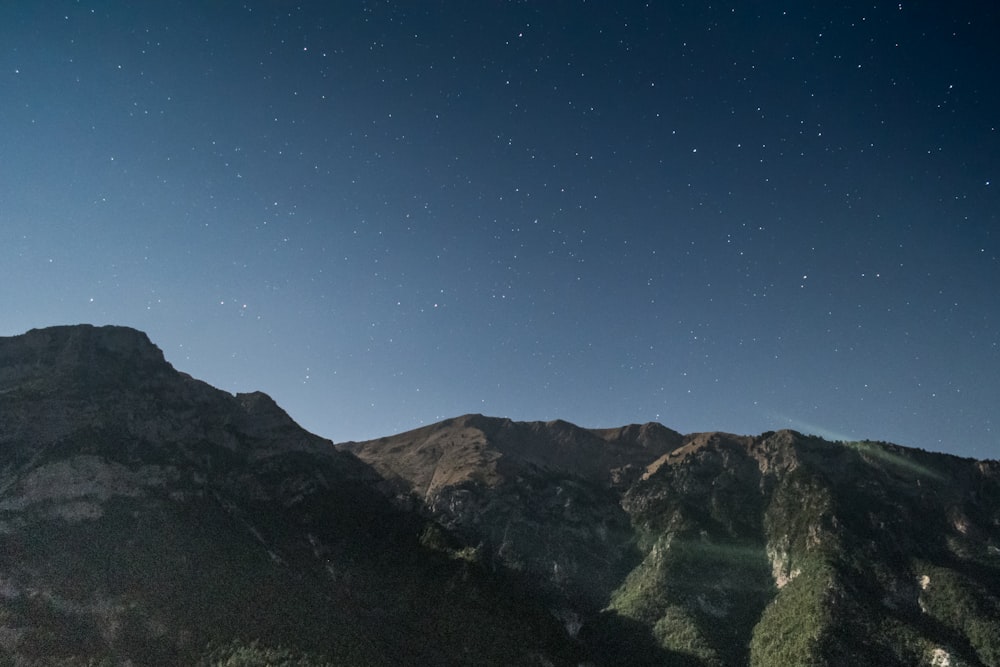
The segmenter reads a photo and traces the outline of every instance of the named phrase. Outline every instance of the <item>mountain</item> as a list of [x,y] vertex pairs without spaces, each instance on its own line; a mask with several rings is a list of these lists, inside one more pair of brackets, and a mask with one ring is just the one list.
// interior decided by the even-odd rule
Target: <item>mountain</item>
[[385,481],[380,485],[400,506],[423,512],[488,557],[496,568],[528,576],[531,588],[542,586],[558,600],[581,598],[586,607],[602,606],[623,577],[637,564],[638,553],[630,517],[620,504],[620,491],[639,478],[648,464],[680,446],[684,437],[657,424],[594,432],[564,422],[522,423],[476,415],[468,415],[399,435],[365,443],[345,443],[338,446],[372,465]]
[[73,326],[44,329],[0,340],[0,665],[700,665],[869,665],[1000,666],[1000,463],[957,458],[878,442],[831,442],[789,431],[746,436],[717,433],[680,434],[658,424],[587,430],[562,421],[524,423],[472,414],[369,442],[333,443],[304,431],[264,393],[230,395],[174,370],[142,332],[118,327]]
[[37,330],[0,341],[0,664],[45,665],[132,664],[136,665],[265,664],[286,656],[291,664],[380,665],[423,664],[575,664],[579,652],[545,608],[469,562],[424,546],[432,524],[415,514],[396,510],[375,488],[380,478],[369,466],[298,427],[271,399],[260,393],[229,395],[174,370],[144,334],[125,328],[77,326]]
[[494,571],[511,572],[542,597],[571,633],[607,664],[773,665],[1000,665],[1000,462],[963,459],[876,442],[833,443],[787,430],[753,437],[718,433],[679,434],[656,424],[593,431],[562,422],[526,423],[469,415],[384,439],[338,445],[368,463],[386,480],[380,488],[399,506],[417,510],[449,530]]

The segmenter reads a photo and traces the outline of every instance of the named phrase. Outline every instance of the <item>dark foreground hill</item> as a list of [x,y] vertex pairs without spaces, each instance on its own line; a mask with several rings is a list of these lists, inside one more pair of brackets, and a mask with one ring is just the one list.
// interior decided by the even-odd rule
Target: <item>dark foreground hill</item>
[[281,650],[312,657],[310,664],[359,665],[446,664],[572,664],[580,656],[559,625],[536,601],[520,596],[499,578],[420,543],[431,523],[416,514],[397,511],[374,487],[379,478],[368,465],[301,429],[264,394],[229,395],[175,371],[142,333],[122,328],[69,327],[40,330],[0,341],[0,664],[84,664],[105,658],[110,664],[167,665],[217,664],[232,654],[278,659]]
[[175,371],[143,334],[125,328],[80,326],[46,329],[0,340],[0,665],[176,664],[399,665],[1000,665],[1000,463],[968,460],[880,443],[833,443],[787,431],[752,437],[714,433],[682,435],[656,424],[590,431],[564,422],[528,423],[470,415],[376,441],[338,445],[304,432],[264,394],[229,395]]

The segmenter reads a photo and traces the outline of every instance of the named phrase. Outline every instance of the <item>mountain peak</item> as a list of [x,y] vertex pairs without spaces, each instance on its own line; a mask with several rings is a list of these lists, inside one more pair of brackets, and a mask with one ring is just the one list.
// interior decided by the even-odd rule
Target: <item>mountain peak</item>
[[[129,328],[82,325],[35,330],[0,340],[0,664],[60,665],[111,664],[227,664],[230,652],[256,664],[292,663],[291,657],[278,659],[268,646],[295,646],[297,652],[327,651],[345,664],[400,664],[405,658],[423,664],[458,664],[470,645],[495,657],[479,664],[498,664],[514,650],[516,664],[527,664],[532,650],[555,655],[574,650],[539,603],[526,606],[486,575],[429,550],[420,542],[426,520],[395,510],[375,486],[380,481],[368,465],[299,427],[268,395],[259,392],[231,395],[174,370],[144,334]],[[466,628],[428,645],[427,638],[443,609]],[[481,627],[503,627],[507,638],[483,648]],[[476,581],[474,604],[455,584]],[[295,664],[329,664],[320,658]]]
[[73,349],[82,349],[89,346],[97,346],[112,351],[121,352],[138,351],[162,358],[162,353],[157,346],[153,344],[144,332],[130,327],[115,325],[97,325],[82,323],[74,325],[63,325],[41,328],[34,328],[23,334],[9,337],[0,337],[7,345],[11,342],[20,342],[27,347],[65,347]]
[[425,498],[444,488],[470,482],[493,486],[518,477],[527,469],[563,471],[604,484],[614,484],[623,479],[622,471],[633,468],[637,473],[649,463],[680,445],[684,437],[658,424],[635,425],[612,429],[587,429],[563,420],[520,422],[506,418],[467,414],[392,436],[370,441],[338,444],[339,448],[353,452],[387,477],[409,488],[412,493]]
[[[161,350],[151,342],[145,333],[128,327],[81,324],[34,329],[18,336],[0,337],[0,391],[21,382],[28,382],[36,386],[47,377],[54,375],[60,378],[73,377],[79,381],[101,381],[113,376],[119,381],[138,378],[151,373],[173,368],[166,362]],[[68,386],[63,382],[60,387],[64,389]]]

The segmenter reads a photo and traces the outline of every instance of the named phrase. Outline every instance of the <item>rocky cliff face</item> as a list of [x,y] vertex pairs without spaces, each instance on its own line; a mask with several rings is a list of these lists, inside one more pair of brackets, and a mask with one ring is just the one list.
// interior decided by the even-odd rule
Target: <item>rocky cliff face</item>
[[366,464],[301,429],[263,393],[232,396],[175,371],[143,334],[129,329],[81,327],[50,328],[0,340],[0,664],[86,665],[102,659],[111,664],[169,665],[223,662],[233,656],[259,664],[291,656],[306,664],[468,664],[482,659],[491,664],[572,664],[577,654],[555,620],[531,601],[520,597],[466,562],[422,545],[429,522],[394,509],[374,487],[381,478]]
[[560,421],[527,423],[470,415],[377,441],[334,445],[301,429],[264,393],[230,395],[175,371],[143,334],[129,329],[79,326],[42,330],[0,340],[0,665],[160,664],[758,665],[1000,665],[1000,463],[955,458],[876,442],[833,443],[789,431],[751,436],[710,433],[681,435],[655,423],[594,431]]

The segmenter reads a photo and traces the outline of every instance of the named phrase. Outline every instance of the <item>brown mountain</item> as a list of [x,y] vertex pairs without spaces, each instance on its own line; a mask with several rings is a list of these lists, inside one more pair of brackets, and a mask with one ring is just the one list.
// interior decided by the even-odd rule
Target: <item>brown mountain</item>
[[626,663],[720,665],[1000,665],[1000,465],[873,442],[834,443],[788,431],[751,436],[716,433],[678,434],[654,423],[611,430],[586,430],[563,422],[521,423],[470,415],[377,441],[339,445],[372,465],[388,482],[381,487],[397,501],[441,523],[495,570],[516,573],[543,597],[571,634],[592,646],[609,665],[626,656]]

